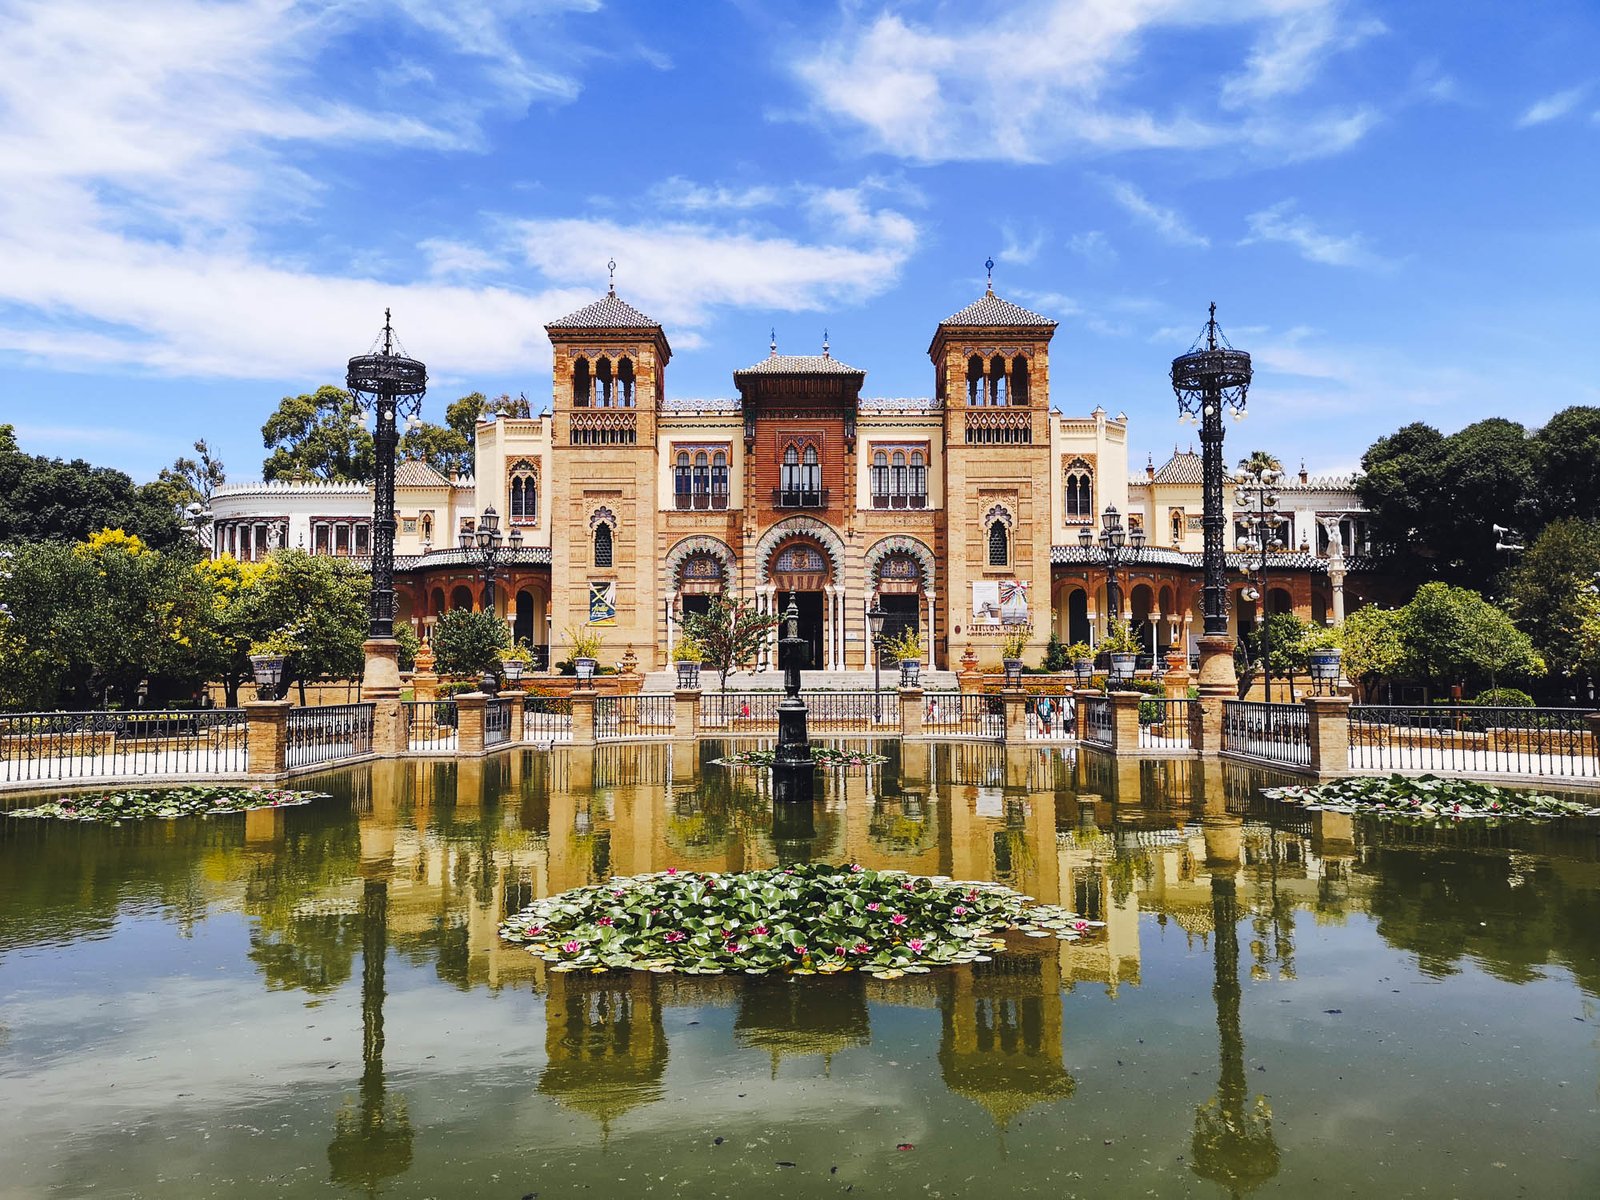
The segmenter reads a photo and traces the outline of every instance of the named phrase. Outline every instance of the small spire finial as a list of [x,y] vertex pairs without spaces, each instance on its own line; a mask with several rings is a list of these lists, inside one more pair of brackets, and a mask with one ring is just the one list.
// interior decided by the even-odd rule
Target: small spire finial
[[392,353],[392,326],[391,309],[386,306],[385,313],[384,340],[384,354],[388,355]]
[[607,263],[609,280],[608,287],[608,295],[615,296],[615,292],[614,277],[617,264],[614,258],[610,258]]
[[1213,350],[1217,349],[1216,334],[1216,323],[1215,319],[1216,303],[1212,301],[1209,307],[1209,315],[1207,328],[1208,344],[1208,349]]
[[992,274],[995,264],[992,256],[986,258],[985,265],[987,275],[986,294],[993,297],[992,278]]
[[830,357],[830,346],[828,329],[825,326],[822,346],[824,359]]
[[769,349],[770,355],[775,357],[777,354],[777,346],[775,326],[771,330],[770,334]]

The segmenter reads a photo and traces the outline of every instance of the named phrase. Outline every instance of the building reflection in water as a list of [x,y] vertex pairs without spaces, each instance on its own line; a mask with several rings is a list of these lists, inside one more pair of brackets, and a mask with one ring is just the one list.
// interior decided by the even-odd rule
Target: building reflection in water
[[669,1050],[662,1022],[659,976],[644,972],[550,972],[547,977],[546,1008],[546,1065],[541,1074],[537,1089],[565,1106],[591,1115],[607,1133],[613,1121],[628,1111],[660,1099]]

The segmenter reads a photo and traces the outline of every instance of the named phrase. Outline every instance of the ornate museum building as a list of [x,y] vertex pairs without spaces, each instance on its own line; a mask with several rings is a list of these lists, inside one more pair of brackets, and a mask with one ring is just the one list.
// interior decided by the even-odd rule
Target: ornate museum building
[[[1107,627],[1109,566],[1098,537],[1111,508],[1128,535],[1113,573],[1122,613],[1154,651],[1194,643],[1201,629],[1201,458],[1182,451],[1129,477],[1126,418],[1098,408],[1079,418],[1052,411],[1050,354],[1057,323],[988,292],[936,325],[929,348],[934,393],[925,399],[866,398],[866,372],[831,356],[777,353],[733,373],[734,397],[708,400],[671,398],[666,382],[671,350],[664,328],[611,291],[546,328],[554,349],[551,411],[530,419],[499,419],[477,427],[475,477],[448,479],[418,461],[397,468],[397,615],[423,632],[447,608],[482,607],[486,583],[480,555],[458,545],[491,506],[506,539],[495,566],[494,603],[521,639],[565,659],[567,628],[597,625],[608,664],[631,649],[645,670],[667,665],[679,618],[725,588],[777,609],[794,594],[814,668],[845,671],[868,667],[866,612],[876,599],[896,623],[922,630],[930,667],[954,666],[969,643],[982,661],[995,662],[1007,627],[1027,622],[1036,663],[1053,627],[1065,641],[1094,641]],[[1260,553],[1229,553],[1234,632],[1255,622],[1263,606],[1320,621],[1339,619],[1369,593],[1365,521],[1350,478],[1310,478],[1303,469],[1278,484],[1281,544],[1259,575]],[[227,484],[213,495],[213,552],[252,558],[283,544],[360,559],[370,552],[371,492],[362,484]],[[1235,538],[1253,537],[1247,513],[1235,507]]]

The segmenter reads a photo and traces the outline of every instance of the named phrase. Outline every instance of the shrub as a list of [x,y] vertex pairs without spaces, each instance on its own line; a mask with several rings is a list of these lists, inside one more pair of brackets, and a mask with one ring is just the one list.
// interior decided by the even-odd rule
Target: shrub
[[1523,708],[1534,707],[1534,699],[1526,692],[1516,688],[1502,687],[1487,689],[1481,692],[1471,701],[1474,705],[1494,707],[1516,707]]

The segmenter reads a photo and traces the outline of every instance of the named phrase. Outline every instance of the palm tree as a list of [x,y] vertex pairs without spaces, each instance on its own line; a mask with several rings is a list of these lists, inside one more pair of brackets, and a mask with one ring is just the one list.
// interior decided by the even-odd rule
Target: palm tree
[[1238,472],[1241,477],[1247,477],[1253,481],[1261,481],[1269,472],[1281,476],[1283,472],[1281,461],[1269,452],[1262,450],[1254,450],[1248,457],[1241,459],[1238,465]]

